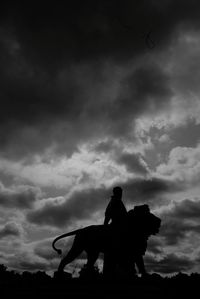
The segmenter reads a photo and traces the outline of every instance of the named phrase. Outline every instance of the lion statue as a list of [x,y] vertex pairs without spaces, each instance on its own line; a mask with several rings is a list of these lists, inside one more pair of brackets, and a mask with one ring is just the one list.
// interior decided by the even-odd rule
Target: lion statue
[[104,273],[111,271],[113,271],[117,264],[122,266],[129,265],[130,268],[130,262],[137,264],[140,273],[145,273],[144,265],[142,256],[144,255],[147,247],[147,241],[150,236],[158,233],[162,220],[150,212],[148,205],[142,205],[130,210],[127,214],[127,221],[118,234],[111,225],[92,225],[63,234],[54,239],[52,246],[55,251],[59,254],[62,254],[62,250],[56,247],[55,244],[60,239],[70,236],[75,235],[74,241],[70,250],[66,256],[62,258],[57,271],[62,274],[66,265],[70,263],[74,260],[84,251],[87,253],[87,267],[92,269],[100,253],[104,253],[104,262],[105,266]]

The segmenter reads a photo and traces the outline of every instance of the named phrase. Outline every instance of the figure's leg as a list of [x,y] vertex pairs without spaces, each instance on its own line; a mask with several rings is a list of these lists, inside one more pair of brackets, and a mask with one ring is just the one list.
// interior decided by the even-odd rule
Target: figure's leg
[[128,255],[128,252],[125,256],[124,252],[121,256],[119,254],[118,261],[118,269],[119,275],[121,275],[123,277],[130,277],[134,276],[136,272],[135,271],[135,263],[133,263],[133,258]]
[[120,269],[124,264],[123,260],[125,259],[124,257],[124,253],[122,243],[124,246],[124,242],[126,242],[126,239],[124,233],[121,228],[113,228],[110,232],[109,241],[108,239],[107,249],[105,253],[104,254],[103,275],[108,277],[111,278],[117,275]]
[[93,269],[95,263],[98,257],[99,253],[98,251],[93,251],[95,252],[87,252],[87,259],[88,259],[87,263],[86,267],[87,265],[87,268]]
[[109,267],[109,255],[105,253],[104,253],[103,268],[103,275],[107,275]]
[[140,274],[145,275],[146,273],[146,271],[144,263],[143,256],[141,255],[137,255],[136,259],[135,257],[135,262],[138,268]]
[[104,276],[112,278],[115,273],[116,269],[116,260],[113,255],[112,253],[104,253],[104,257],[103,270],[103,274]]
[[131,271],[132,275],[136,276],[137,273],[135,265],[135,260],[131,267]]

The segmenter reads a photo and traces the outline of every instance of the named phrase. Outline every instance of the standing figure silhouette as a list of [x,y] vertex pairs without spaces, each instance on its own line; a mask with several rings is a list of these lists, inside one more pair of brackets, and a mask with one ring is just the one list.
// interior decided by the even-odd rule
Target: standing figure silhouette
[[121,187],[117,186],[113,188],[113,194],[111,197],[111,199],[106,209],[105,214],[104,225],[108,225],[111,220],[111,225],[117,228],[119,227],[120,229],[121,225],[123,225],[127,218],[127,211],[125,206],[122,201],[122,193],[123,191]]
[[[106,209],[105,214],[104,225],[109,225],[110,229],[109,230],[109,239],[110,237],[109,243],[113,246],[109,246],[110,251],[108,251],[104,253],[104,257],[103,274],[108,276],[112,276],[115,273],[117,265],[116,263],[117,255],[121,249],[121,243],[125,241],[126,233],[125,231],[127,227],[126,225],[128,217],[127,216],[127,211],[125,206],[123,202],[122,201],[122,195],[123,191],[121,187],[117,186],[113,188],[113,194],[109,203]],[[116,255],[114,254],[112,253],[116,253]]]

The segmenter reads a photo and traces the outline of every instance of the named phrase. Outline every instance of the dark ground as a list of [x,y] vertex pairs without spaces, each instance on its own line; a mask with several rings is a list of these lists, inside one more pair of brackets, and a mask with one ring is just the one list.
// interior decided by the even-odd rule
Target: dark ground
[[83,276],[78,278],[71,278],[71,276],[66,274],[66,276],[61,279],[52,278],[45,273],[40,271],[36,273],[23,272],[22,274],[17,274],[12,271],[9,271],[0,269],[0,295],[2,299],[15,297],[16,298],[54,298],[58,299],[63,298],[103,298],[107,299],[114,298],[167,298],[196,297],[199,292],[200,280],[200,275],[195,273],[189,276],[181,273],[177,274],[170,278],[169,277],[165,278],[157,274],[150,275],[146,278],[133,277],[124,279],[117,278],[110,280],[103,278],[101,274],[92,275],[92,277]]

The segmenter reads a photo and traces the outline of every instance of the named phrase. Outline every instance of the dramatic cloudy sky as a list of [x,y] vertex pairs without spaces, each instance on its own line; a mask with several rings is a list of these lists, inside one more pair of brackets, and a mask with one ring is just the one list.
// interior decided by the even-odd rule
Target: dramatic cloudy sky
[[[200,271],[200,86],[200,5],[198,0],[183,0],[77,1],[59,1],[43,6],[35,1],[27,4],[1,4],[0,15],[0,203],[0,263],[4,263],[9,269],[51,271],[57,268],[59,260],[51,248],[52,239],[65,231],[91,224],[103,223],[104,212],[114,185],[121,185],[124,190],[123,199],[128,210],[137,204],[148,203],[152,211],[162,218],[162,227],[159,235],[150,239],[148,252],[145,259],[148,270],[166,274],[182,271],[189,272]],[[84,261],[84,256],[65,269],[71,272]],[[72,239],[62,242],[62,247],[67,250]]]

